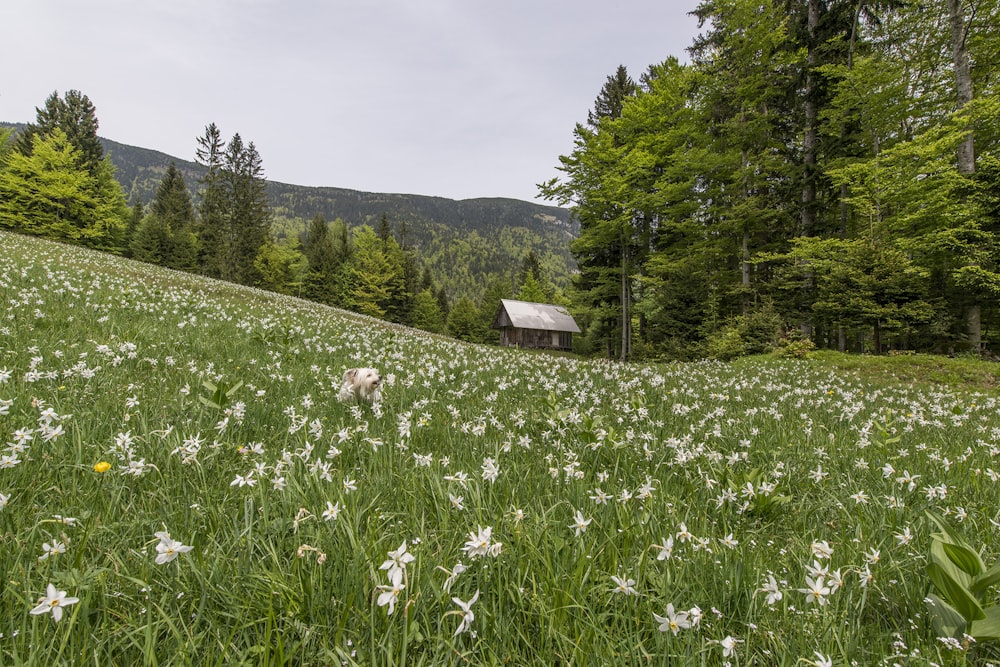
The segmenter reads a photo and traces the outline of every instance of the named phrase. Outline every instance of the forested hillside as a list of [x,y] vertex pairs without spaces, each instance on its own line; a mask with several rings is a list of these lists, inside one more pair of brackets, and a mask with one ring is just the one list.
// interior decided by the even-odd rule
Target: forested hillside
[[572,247],[581,270],[573,305],[587,327],[590,347],[625,360],[639,354],[676,357],[730,357],[772,349],[781,338],[799,344],[878,353],[901,350],[981,353],[1000,344],[1000,4],[995,0],[936,0],[905,2],[712,0],[701,2],[695,11],[702,31],[689,48],[689,63],[674,57],[652,65],[635,80],[623,66],[609,76],[585,124],[577,125],[575,151],[560,158],[563,176],[546,185],[553,202],[573,206],[582,230]]
[[[455,200],[424,195],[375,193],[332,187],[308,187],[268,181],[266,191],[272,213],[274,234],[279,238],[300,236],[313,216],[321,215],[328,221],[340,219],[352,227],[366,224],[376,228],[384,215],[393,229],[403,228],[408,242],[453,299],[468,296],[479,299],[491,278],[502,276],[512,278],[530,252],[534,251],[551,282],[565,288],[576,265],[568,246],[579,230],[566,209],[505,198]],[[151,201],[171,162],[175,163],[196,200],[199,184],[206,171],[204,166],[156,151],[102,139],[102,143],[116,168],[116,176],[131,203]]]

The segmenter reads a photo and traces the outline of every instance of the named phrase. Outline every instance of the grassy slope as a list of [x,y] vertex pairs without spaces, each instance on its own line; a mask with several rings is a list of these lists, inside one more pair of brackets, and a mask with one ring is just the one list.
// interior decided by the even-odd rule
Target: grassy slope
[[[991,520],[997,519],[998,400],[991,366],[930,358],[859,359],[821,354],[817,360],[628,366],[464,345],[319,306],[23,237],[0,234],[0,390],[1,494],[8,498],[0,514],[0,607],[0,663],[156,664],[167,663],[423,664],[723,664],[723,639],[736,638],[737,663],[796,665],[820,652],[839,664],[946,663],[964,658],[943,648],[927,625],[924,508],[967,515],[960,529],[990,557],[1000,548]],[[334,400],[344,367],[376,365],[386,377],[385,400],[377,407],[342,405]],[[393,615],[375,602],[389,582],[381,564],[404,540],[412,556]],[[59,622],[28,614],[49,582],[81,599]],[[799,590],[815,561],[843,577],[843,585],[814,605]],[[700,624],[674,635],[657,629],[668,605],[704,611]],[[162,566],[154,563],[157,530],[194,548]],[[473,558],[466,543],[488,526],[500,553]],[[478,592],[471,632],[456,635],[459,606]],[[223,409],[206,404],[204,382],[235,389]],[[758,590],[772,574],[784,595],[771,606]],[[447,572],[459,562],[468,568],[446,592]],[[67,544],[66,553],[39,560],[55,540]],[[815,556],[821,542],[833,548],[829,560]],[[615,590],[630,579],[636,595]]]

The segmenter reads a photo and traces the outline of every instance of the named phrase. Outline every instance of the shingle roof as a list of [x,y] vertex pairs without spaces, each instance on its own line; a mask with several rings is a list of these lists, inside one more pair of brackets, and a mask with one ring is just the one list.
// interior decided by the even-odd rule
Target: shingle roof
[[[580,329],[572,317],[564,307],[555,305],[526,302],[514,300],[502,299],[502,310],[506,312],[512,326],[519,328],[579,333]],[[498,312],[497,321],[502,318]],[[498,326],[495,321],[494,328]]]

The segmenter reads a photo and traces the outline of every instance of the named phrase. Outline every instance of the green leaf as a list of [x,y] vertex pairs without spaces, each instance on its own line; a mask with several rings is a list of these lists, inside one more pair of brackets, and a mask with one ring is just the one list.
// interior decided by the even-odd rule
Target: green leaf
[[991,586],[1000,582],[1000,562],[997,562],[988,570],[975,578],[970,587],[971,591],[978,596],[987,590]]
[[949,603],[968,621],[975,621],[985,618],[985,614],[979,603],[969,590],[959,582],[937,562],[933,561],[927,565],[927,571],[933,583],[944,599]]
[[978,641],[989,640],[1000,640],[1000,605],[994,605],[984,610],[985,618],[972,622],[970,634]]
[[955,581],[960,585],[966,588],[971,586],[973,579],[970,575],[960,568],[954,563],[945,550],[946,536],[940,533],[935,533],[931,535],[932,540],[929,557],[931,562],[935,563]]
[[964,618],[950,605],[938,596],[932,593],[927,596],[929,600],[928,607],[933,629],[937,636],[944,637],[956,637],[965,632],[967,624]]
[[978,576],[983,573],[986,568],[981,558],[977,552],[965,544],[958,544],[943,542],[942,545],[945,552],[951,561],[963,571],[973,577]]

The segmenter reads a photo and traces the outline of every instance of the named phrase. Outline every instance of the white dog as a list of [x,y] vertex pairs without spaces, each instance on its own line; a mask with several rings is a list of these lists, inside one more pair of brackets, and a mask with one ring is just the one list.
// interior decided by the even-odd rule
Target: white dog
[[376,402],[380,398],[381,378],[377,370],[372,368],[351,368],[344,373],[343,382],[338,397],[341,402],[352,400],[364,400],[370,402]]

